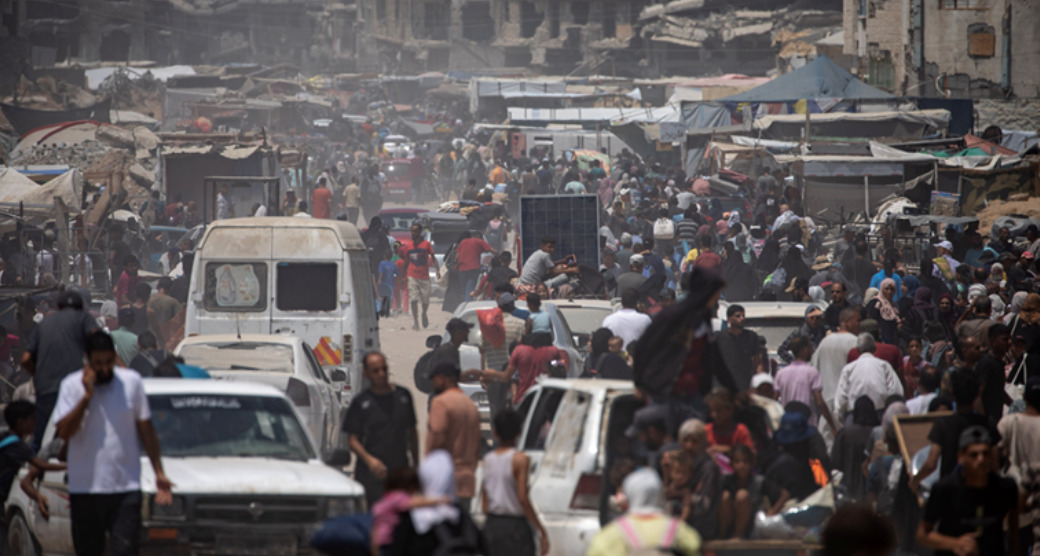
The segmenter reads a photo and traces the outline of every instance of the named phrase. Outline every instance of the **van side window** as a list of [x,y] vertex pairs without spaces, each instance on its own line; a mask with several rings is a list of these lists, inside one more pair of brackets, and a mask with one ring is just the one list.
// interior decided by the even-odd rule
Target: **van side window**
[[337,286],[338,268],[337,263],[300,263],[278,262],[276,268],[276,306],[281,311],[334,311],[338,304],[338,290]]
[[266,310],[267,292],[267,265],[262,263],[207,262],[205,268],[205,278],[204,308],[209,311],[226,312],[258,312]]
[[549,388],[544,388],[533,413],[523,447],[524,450],[544,450],[551,425],[562,400],[565,391],[557,388]]

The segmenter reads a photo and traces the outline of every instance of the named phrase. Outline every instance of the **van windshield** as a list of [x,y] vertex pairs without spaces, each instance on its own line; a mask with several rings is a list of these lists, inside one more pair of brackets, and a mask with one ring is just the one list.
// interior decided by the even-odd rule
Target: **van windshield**
[[253,371],[281,373],[292,373],[294,369],[293,348],[287,345],[255,342],[215,342],[188,344],[181,346],[179,355],[184,358],[186,363],[200,367],[208,371]]
[[288,403],[281,398],[228,394],[177,394],[173,395],[149,395],[149,401],[153,422],[161,443],[164,457],[257,457],[304,461],[315,457],[304,431]]

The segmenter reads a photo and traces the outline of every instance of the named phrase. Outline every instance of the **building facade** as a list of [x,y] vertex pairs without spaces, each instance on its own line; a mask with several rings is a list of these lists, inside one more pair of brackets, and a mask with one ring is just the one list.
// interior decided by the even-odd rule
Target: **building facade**
[[844,52],[857,58],[858,71],[865,82],[899,95],[983,99],[1040,98],[1040,32],[1040,4],[1035,0],[845,0],[843,24],[845,42]]

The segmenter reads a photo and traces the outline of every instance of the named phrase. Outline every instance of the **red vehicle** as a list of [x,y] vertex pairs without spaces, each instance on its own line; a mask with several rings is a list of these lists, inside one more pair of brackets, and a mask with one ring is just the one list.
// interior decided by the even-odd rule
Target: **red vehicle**
[[415,207],[402,207],[400,208],[390,208],[381,210],[378,214],[385,226],[389,228],[391,236],[397,241],[406,241],[411,239],[410,229],[413,223],[418,220],[421,214],[428,212],[427,209]]
[[[384,186],[384,200],[401,202],[412,200],[412,179],[414,171],[412,167],[413,161],[409,159],[395,159],[381,163],[381,172],[386,176],[387,180]],[[415,163],[421,163],[416,159]]]

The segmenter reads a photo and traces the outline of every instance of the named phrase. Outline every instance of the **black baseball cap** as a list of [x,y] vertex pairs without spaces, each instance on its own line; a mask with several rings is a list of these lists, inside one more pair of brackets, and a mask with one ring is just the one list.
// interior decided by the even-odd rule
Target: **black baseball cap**
[[474,326],[459,318],[453,318],[447,323],[446,328],[447,332],[452,333],[456,331],[464,330],[468,331]]

